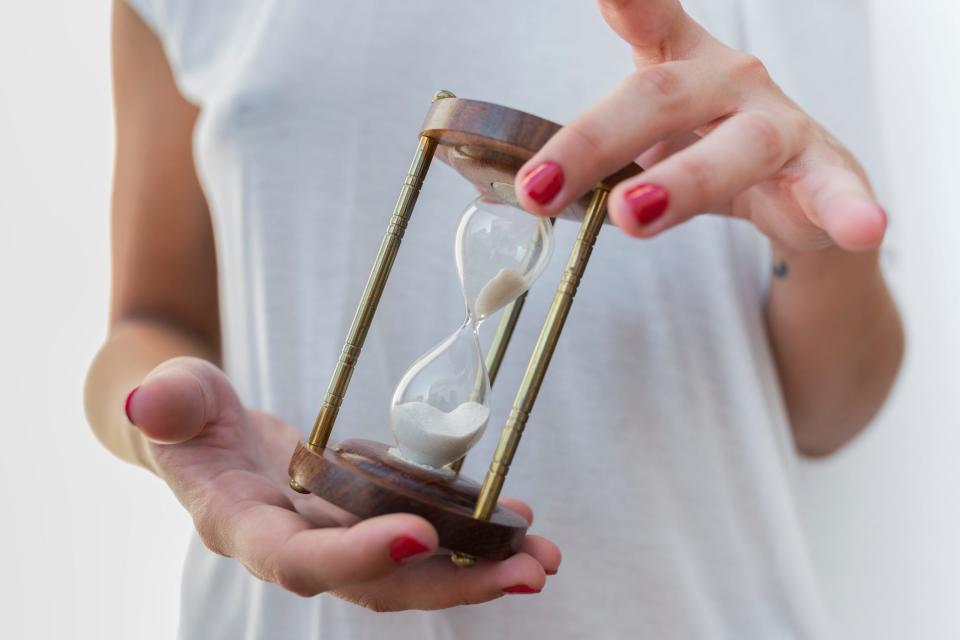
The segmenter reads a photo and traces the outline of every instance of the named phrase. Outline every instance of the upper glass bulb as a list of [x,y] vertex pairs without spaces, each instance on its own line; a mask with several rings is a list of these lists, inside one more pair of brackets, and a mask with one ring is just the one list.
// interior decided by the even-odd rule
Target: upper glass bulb
[[553,249],[553,230],[549,220],[533,216],[513,205],[492,201],[479,197],[464,210],[456,235],[456,255],[457,267],[469,312],[476,321],[480,322],[525,293],[533,281],[539,277],[551,257]]

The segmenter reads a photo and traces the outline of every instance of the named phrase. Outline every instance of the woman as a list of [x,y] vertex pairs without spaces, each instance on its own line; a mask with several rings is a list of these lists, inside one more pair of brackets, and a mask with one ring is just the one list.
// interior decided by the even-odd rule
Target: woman
[[[755,0],[718,0],[699,6],[702,27],[674,0],[611,0],[594,7],[572,2],[398,3],[216,2],[133,0],[115,5],[114,58],[118,142],[114,200],[114,282],[111,332],[90,370],[86,404],[93,429],[112,452],[159,475],[191,513],[198,531],[185,567],[181,628],[183,638],[488,637],[814,638],[828,634],[828,622],[806,559],[793,502],[790,471],[798,454],[826,456],[853,438],[879,409],[897,373],[903,331],[877,262],[886,221],[862,169],[848,150],[779,89],[761,62],[720,42],[759,52],[773,71],[865,149],[871,140],[863,9],[856,2],[772,3]],[[522,169],[516,197],[533,214],[557,213],[604,175],[636,158],[648,171],[611,192],[610,217],[622,231],[604,229],[508,482],[538,508],[537,529],[557,539],[567,558],[561,571],[558,545],[531,534],[516,557],[463,571],[435,556],[436,533],[426,521],[403,513],[352,524],[342,511],[286,488],[286,462],[295,443],[311,423],[431,94],[440,87],[569,123]],[[448,254],[457,206],[472,197],[464,181],[436,167],[431,173],[340,417],[337,433],[385,439],[388,395],[409,363],[456,326],[462,306]],[[494,416],[503,415],[552,291],[534,289],[495,393]],[[468,459],[467,475],[477,476],[493,445],[489,436]],[[559,223],[558,254],[567,251],[577,225]],[[437,612],[374,613],[491,602]],[[835,43],[814,40],[824,27],[844,36]],[[543,281],[557,282],[560,264]]]

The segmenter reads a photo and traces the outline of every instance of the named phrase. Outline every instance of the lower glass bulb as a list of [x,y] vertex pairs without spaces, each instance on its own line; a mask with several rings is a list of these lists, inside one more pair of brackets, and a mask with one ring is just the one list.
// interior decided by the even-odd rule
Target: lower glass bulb
[[459,459],[465,455],[483,432],[489,418],[490,411],[488,407],[472,401],[462,403],[449,413],[441,410],[426,402],[413,401],[394,406],[391,411],[391,420],[401,457],[418,464],[434,468],[440,468]]
[[478,341],[472,323],[467,323],[411,366],[396,388],[390,412],[391,425],[397,444],[394,454],[410,462],[437,470],[463,457],[483,434],[490,415],[487,399],[489,384]]

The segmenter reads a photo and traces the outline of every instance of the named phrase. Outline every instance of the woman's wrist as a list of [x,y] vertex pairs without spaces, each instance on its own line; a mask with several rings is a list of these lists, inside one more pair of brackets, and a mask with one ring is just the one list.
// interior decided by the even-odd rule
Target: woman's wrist
[[772,272],[766,307],[767,324],[775,343],[787,339],[792,341],[797,334],[810,334],[824,340],[829,335],[844,336],[844,341],[856,341],[876,333],[885,333],[891,323],[899,323],[895,302],[885,282],[879,259],[879,251],[853,252],[834,247],[816,251],[799,251],[781,246],[772,241]]
[[804,290],[811,295],[814,291],[843,293],[849,295],[856,293],[872,295],[886,290],[880,263],[878,250],[855,252],[842,249],[834,245],[817,251],[806,251],[791,249],[772,239],[771,244],[773,284],[782,283],[784,290]]

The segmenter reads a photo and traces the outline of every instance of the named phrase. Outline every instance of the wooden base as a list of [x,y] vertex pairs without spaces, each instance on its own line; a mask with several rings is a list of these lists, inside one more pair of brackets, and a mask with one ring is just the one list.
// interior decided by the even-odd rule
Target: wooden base
[[451,551],[492,560],[504,559],[516,553],[529,525],[523,516],[499,504],[488,521],[473,519],[473,511],[481,485],[457,475],[443,476],[405,462],[388,453],[388,445],[368,440],[350,439],[337,444],[329,444],[323,451],[313,451],[300,442],[290,462],[289,473],[292,481],[307,491],[361,518],[368,518],[391,513],[410,513],[424,517],[438,530],[440,546]]

